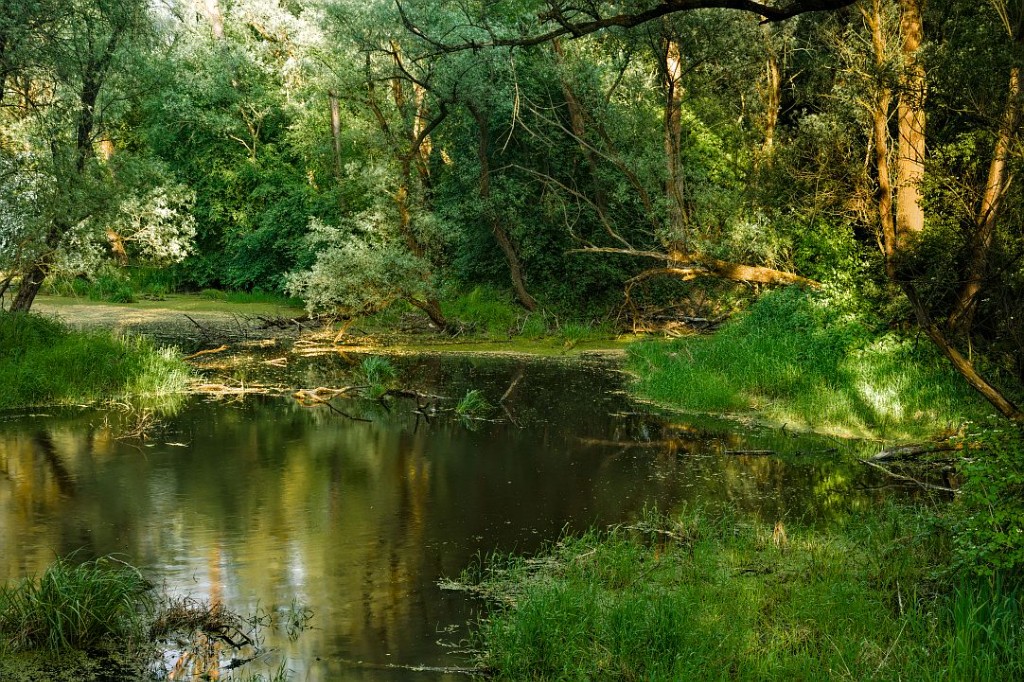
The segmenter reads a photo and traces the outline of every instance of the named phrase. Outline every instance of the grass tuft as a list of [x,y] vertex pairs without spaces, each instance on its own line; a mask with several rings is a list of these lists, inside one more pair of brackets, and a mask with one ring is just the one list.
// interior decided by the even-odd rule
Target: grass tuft
[[471,389],[460,400],[455,408],[456,413],[461,417],[470,418],[478,418],[484,416],[494,408],[486,399],[480,391],[476,389]]
[[58,559],[41,576],[24,580],[12,586],[0,587],[0,635],[7,649],[13,651],[40,649],[59,651],[70,649],[88,649],[107,639],[140,641],[145,635],[145,611],[153,605],[149,593],[151,586],[135,568],[110,558],[103,558],[76,564],[69,559]]
[[44,404],[73,403],[119,398],[136,398],[151,399],[182,393],[187,387],[189,371],[172,350],[159,350],[147,339],[135,337],[118,338],[105,332],[76,332],[54,320],[35,315],[0,313],[0,384],[5,388],[0,394],[0,409]]

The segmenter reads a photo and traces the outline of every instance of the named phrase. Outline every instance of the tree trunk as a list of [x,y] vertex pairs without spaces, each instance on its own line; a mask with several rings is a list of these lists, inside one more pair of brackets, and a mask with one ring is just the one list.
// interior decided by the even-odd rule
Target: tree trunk
[[570,82],[565,73],[565,63],[564,54],[560,41],[556,39],[551,43],[560,69],[560,84],[569,115],[570,125],[573,134],[587,163],[589,174],[594,185],[595,198],[594,205],[601,214],[605,213],[607,201],[597,173],[600,165],[593,147],[587,144],[585,139],[586,131],[585,118],[583,109]]
[[683,173],[681,156],[682,148],[682,102],[683,96],[681,56],[678,43],[672,40],[666,40],[662,46],[661,65],[664,96],[663,124],[664,128],[664,144],[667,167],[666,190],[669,206],[669,227],[670,241],[676,244],[685,252],[689,247],[689,218],[686,202],[685,177]]
[[765,109],[763,122],[764,136],[761,148],[759,161],[764,161],[771,157],[774,147],[775,134],[777,129],[782,97],[782,74],[778,56],[772,44],[772,35],[770,27],[765,27],[763,32],[766,48],[768,53],[765,64],[765,80],[761,92]]
[[336,179],[340,182],[342,178],[342,155],[341,132],[340,106],[338,96],[336,92],[332,90],[328,92],[331,120],[331,128],[333,144],[334,162]]
[[971,329],[978,296],[982,289],[1001,201],[1009,185],[1007,178],[1007,164],[1020,117],[1021,107],[1021,69],[1015,66],[1011,70],[1007,98],[990,165],[987,181],[975,220],[975,231],[971,244],[971,254],[965,275],[963,288],[959,294],[953,313],[950,317],[950,328],[969,335]]
[[220,41],[224,36],[224,18],[218,0],[197,0],[200,4],[200,10],[205,17],[209,21],[214,39]]
[[527,310],[532,311],[537,308],[537,302],[526,289],[524,278],[518,255],[507,232],[490,205],[490,170],[489,157],[490,135],[488,119],[482,109],[474,105],[469,105],[469,109],[477,122],[479,135],[478,156],[480,167],[479,194],[486,220],[490,223],[491,228],[496,240],[504,255],[509,268],[514,290],[519,301]]
[[920,0],[900,0],[902,11],[901,19],[902,45],[904,68],[898,102],[898,118],[899,144],[897,162],[897,183],[896,232],[898,248],[906,247],[909,239],[921,232],[924,226],[924,216],[920,186],[923,178],[926,149],[925,120],[926,76],[924,66],[920,61],[918,53],[924,38],[924,27]]
[[40,261],[32,264],[22,277],[19,287],[10,307],[10,312],[29,312],[40,289],[50,269],[50,258],[45,258]]
[[[896,279],[895,258],[897,246],[896,227],[893,210],[893,187],[888,163],[889,147],[889,114],[892,97],[891,89],[880,86],[872,111],[873,133],[872,133],[878,185],[878,207],[881,230],[881,248],[884,256],[886,273],[890,281]],[[874,0],[871,11],[863,10],[864,16],[872,32],[872,41],[876,67],[880,70],[884,68],[886,44],[882,26],[881,0]]]

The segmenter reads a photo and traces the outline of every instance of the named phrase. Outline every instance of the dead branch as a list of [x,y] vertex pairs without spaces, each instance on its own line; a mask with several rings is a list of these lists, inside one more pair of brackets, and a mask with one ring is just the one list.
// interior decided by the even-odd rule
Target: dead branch
[[215,354],[223,352],[229,349],[231,347],[226,344],[214,349],[203,350],[184,357],[183,356],[182,360],[188,360],[196,358],[201,356]]
[[691,280],[701,276],[712,276],[741,283],[756,283],[772,285],[786,285],[799,284],[812,287],[821,286],[818,282],[792,273],[762,266],[754,266],[730,262],[694,253],[664,252],[606,247],[586,247],[588,248],[570,250],[569,253],[604,254],[614,254],[657,259],[665,262],[667,266],[663,268],[656,268],[642,273],[630,281],[640,281],[654,276],[665,275]]
[[907,476],[897,473],[885,467],[870,460],[864,459],[857,459],[861,463],[876,469],[895,479],[916,485],[925,489],[954,494],[958,492],[953,489],[945,486],[941,486],[929,483]]
[[885,448],[870,458],[870,460],[875,462],[905,459],[911,459],[919,457],[923,455],[941,452],[959,451],[964,449],[964,443],[954,443],[946,442],[940,443],[914,444]]
[[662,0],[645,11],[603,16],[594,11],[594,3],[586,3],[586,7],[578,12],[587,19],[580,21],[570,21],[565,15],[576,7],[563,7],[561,3],[549,3],[549,10],[538,15],[542,23],[555,26],[549,30],[538,35],[507,38],[497,37],[492,32],[488,41],[468,39],[458,43],[445,43],[429,36],[409,17],[401,2],[396,3],[402,22],[406,29],[423,40],[439,53],[449,53],[493,47],[528,47],[543,44],[564,36],[574,39],[610,28],[633,28],[675,13],[711,8],[729,9],[747,12],[762,17],[762,23],[778,22],[803,14],[813,12],[835,10],[851,5],[856,0],[792,0],[780,7],[766,4],[752,0]]

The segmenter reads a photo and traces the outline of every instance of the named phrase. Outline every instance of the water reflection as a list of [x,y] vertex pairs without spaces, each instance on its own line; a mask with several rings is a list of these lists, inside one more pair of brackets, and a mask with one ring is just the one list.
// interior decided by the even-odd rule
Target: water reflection
[[[286,610],[299,603],[313,608],[315,629],[294,641],[270,641],[278,653],[265,663],[273,670],[285,658],[295,680],[403,680],[400,670],[361,667],[353,663],[459,665],[436,641],[458,639],[477,605],[436,589],[438,577],[456,574],[480,551],[530,551],[568,529],[627,521],[647,505],[669,510],[684,504],[721,504],[769,519],[821,519],[877,502],[883,491],[836,455],[834,443],[770,432],[743,434],[707,425],[670,424],[640,412],[621,393],[622,378],[604,367],[488,360],[422,358],[403,361],[404,383],[426,392],[458,397],[470,388],[480,388],[495,405],[521,373],[496,420],[467,424],[444,412],[426,421],[412,401],[344,403],[345,412],[371,421],[352,421],[328,410],[303,408],[290,399],[194,400],[172,419],[151,443],[123,442],[108,415],[93,411],[70,411],[8,419],[0,424],[0,582],[42,570],[55,556],[78,550],[87,555],[118,553],[143,566],[172,593],[213,597],[239,610]],[[318,360],[297,369],[311,385],[343,384],[345,368]],[[420,672],[407,679],[431,679]]]

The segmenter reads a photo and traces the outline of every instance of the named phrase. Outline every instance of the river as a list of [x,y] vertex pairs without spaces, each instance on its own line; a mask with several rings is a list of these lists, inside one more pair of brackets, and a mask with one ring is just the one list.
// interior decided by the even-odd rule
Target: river
[[[0,416],[0,583],[39,572],[56,557],[74,552],[81,557],[115,554],[138,566],[166,592],[220,601],[241,613],[313,613],[308,629],[294,637],[270,628],[265,635],[268,653],[246,668],[247,673],[289,668],[292,680],[452,680],[465,678],[388,666],[466,666],[467,626],[486,606],[460,593],[443,592],[436,584],[489,552],[530,552],[568,532],[629,521],[648,508],[670,511],[685,505],[728,505],[744,517],[816,523],[878,503],[893,491],[843,454],[844,443],[708,420],[668,419],[630,400],[624,391],[627,379],[608,362],[424,356],[397,358],[401,385],[450,400],[335,400],[336,409],[303,407],[290,397],[195,397],[159,423],[146,440],[124,437],[118,413],[94,408],[44,409]],[[351,382],[346,362],[313,361],[290,369],[290,379],[307,387]],[[479,389],[496,408],[486,420],[464,420],[447,409],[469,389]]]

